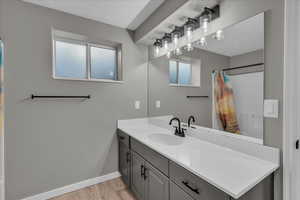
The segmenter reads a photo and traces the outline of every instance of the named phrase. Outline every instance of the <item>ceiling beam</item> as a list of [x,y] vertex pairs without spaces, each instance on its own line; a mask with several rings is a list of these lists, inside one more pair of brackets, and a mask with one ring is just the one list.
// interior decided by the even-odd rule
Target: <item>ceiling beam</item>
[[146,35],[164,20],[179,8],[187,2],[190,0],[166,0],[163,4],[146,19],[135,31],[134,34],[134,41],[138,43],[142,41]]

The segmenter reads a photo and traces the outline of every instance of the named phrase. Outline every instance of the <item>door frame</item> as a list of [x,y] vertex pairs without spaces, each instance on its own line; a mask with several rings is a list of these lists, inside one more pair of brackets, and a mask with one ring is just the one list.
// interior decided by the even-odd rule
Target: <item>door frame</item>
[[295,143],[297,135],[293,133],[297,133],[297,112],[295,112],[295,108],[299,106],[297,102],[297,74],[297,63],[299,63],[300,59],[297,58],[297,43],[294,41],[297,41],[297,26],[294,25],[297,23],[297,0],[285,0],[284,41],[284,88],[283,95],[284,93],[283,112],[283,176],[283,200],[292,200],[293,193],[292,186],[295,180],[294,178],[295,172],[294,165]]

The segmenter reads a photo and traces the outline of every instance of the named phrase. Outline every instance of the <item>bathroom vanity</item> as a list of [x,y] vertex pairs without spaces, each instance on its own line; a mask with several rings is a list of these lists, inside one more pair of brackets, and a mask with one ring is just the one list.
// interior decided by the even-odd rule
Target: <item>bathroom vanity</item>
[[[229,148],[224,145],[218,144],[218,139],[215,138],[215,144],[211,141],[205,140],[205,133],[201,130],[187,130],[187,136],[183,138],[173,135],[173,128],[169,127],[167,119],[153,118],[144,118],[146,119],[123,120],[118,120],[119,158],[119,170],[124,181],[139,200],[227,200],[231,199],[248,200],[273,200],[273,174],[279,166],[279,153],[278,149],[262,146],[263,145],[252,144],[253,148],[257,145],[257,149],[252,152],[237,152],[237,147]],[[192,136],[195,133],[199,134],[202,138]],[[257,151],[261,156],[256,157]],[[213,136],[218,138],[218,134]]]

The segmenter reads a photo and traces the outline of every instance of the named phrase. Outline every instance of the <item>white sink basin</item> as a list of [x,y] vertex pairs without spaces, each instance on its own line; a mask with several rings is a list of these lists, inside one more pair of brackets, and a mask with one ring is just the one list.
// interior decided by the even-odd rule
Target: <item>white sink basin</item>
[[183,143],[183,138],[179,137],[179,136],[163,134],[152,134],[147,137],[154,142],[164,145],[175,146],[175,145],[179,145]]

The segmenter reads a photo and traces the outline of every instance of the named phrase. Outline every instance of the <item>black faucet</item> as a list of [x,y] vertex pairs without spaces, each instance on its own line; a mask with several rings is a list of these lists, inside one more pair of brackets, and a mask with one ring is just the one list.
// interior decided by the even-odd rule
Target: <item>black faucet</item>
[[195,117],[194,116],[190,116],[188,119],[188,127],[191,127],[191,120],[194,124],[195,122]]
[[175,117],[171,119],[169,123],[169,125],[172,125],[172,123],[174,120],[177,121],[178,125],[179,126],[174,128],[176,128],[175,131],[175,135],[182,137],[185,137],[184,129],[181,128],[181,123],[179,118]]

